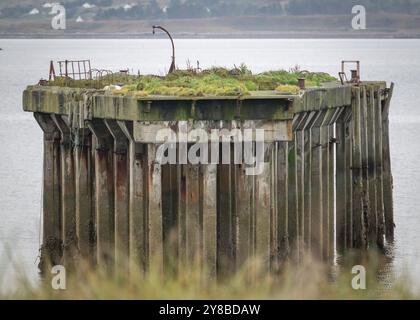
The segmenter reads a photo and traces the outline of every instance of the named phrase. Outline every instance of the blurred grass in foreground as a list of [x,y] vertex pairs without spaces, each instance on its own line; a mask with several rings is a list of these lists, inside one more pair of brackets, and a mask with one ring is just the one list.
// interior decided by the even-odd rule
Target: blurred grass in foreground
[[[81,262],[77,262],[77,269],[67,270],[66,290],[54,290],[51,286],[51,278],[45,279],[37,286],[30,285],[28,280],[21,279],[13,292],[7,295],[0,295],[1,299],[415,299],[420,298],[419,291],[414,291],[410,279],[404,276],[397,279],[391,279],[392,271],[388,270],[389,262],[381,255],[374,252],[370,252],[362,257],[353,253],[348,254],[341,261],[340,266],[330,266],[320,263],[309,257],[304,258],[298,266],[292,259],[285,262],[279,267],[279,271],[268,274],[263,270],[258,260],[251,261],[239,271],[232,275],[215,279],[206,275],[202,268],[189,266],[179,268],[179,272],[163,275],[158,268],[151,268],[146,274],[139,271],[128,273],[126,269],[110,273],[100,269],[93,269]],[[366,266],[366,290],[353,290],[352,285],[352,279],[355,275],[351,271],[355,264]]]

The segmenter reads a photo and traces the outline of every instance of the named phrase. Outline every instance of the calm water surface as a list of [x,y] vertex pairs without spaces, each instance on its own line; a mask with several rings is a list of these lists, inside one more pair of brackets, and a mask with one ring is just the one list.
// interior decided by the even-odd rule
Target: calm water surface
[[[33,280],[37,279],[36,261],[39,245],[41,185],[42,179],[42,133],[31,114],[22,112],[21,95],[26,85],[36,83],[41,77],[48,78],[49,60],[70,59],[91,59],[93,68],[117,70],[128,68],[134,72],[163,74],[169,66],[170,49],[168,41],[162,40],[0,40],[0,94],[0,280],[0,289],[5,288],[16,273],[27,273]],[[255,72],[281,68],[288,69],[296,65],[312,71],[322,71],[337,75],[341,60],[362,60],[362,80],[381,80],[394,81],[396,85],[391,108],[391,145],[394,186],[396,237],[393,262],[397,270],[403,269],[412,273],[420,286],[420,215],[419,211],[420,189],[420,40],[228,40],[176,40],[178,67],[185,67],[188,59],[194,64],[198,59],[202,68],[213,66],[231,66],[244,62]]]

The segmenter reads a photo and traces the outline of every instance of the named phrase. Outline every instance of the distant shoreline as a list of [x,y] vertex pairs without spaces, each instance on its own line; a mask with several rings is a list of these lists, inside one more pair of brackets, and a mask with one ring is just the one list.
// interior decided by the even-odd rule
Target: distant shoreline
[[[358,35],[354,32],[288,32],[276,33],[262,32],[260,33],[177,33],[173,33],[173,37],[177,39],[420,39],[420,33],[399,33],[363,32]],[[152,36],[148,33],[87,33],[81,34],[67,33],[63,34],[37,33],[32,34],[12,33],[0,34],[0,39],[158,39],[163,37]]]
[[39,20],[29,19],[0,19],[0,38],[59,39],[153,39],[165,36],[159,33],[153,38],[152,31],[152,26],[158,24],[166,27],[175,38],[196,39],[230,39],[234,38],[243,39],[247,38],[254,39],[262,38],[279,39],[313,38],[322,39],[371,39],[375,38],[386,39],[420,39],[420,15],[373,13],[368,15],[366,30],[352,30],[352,15],[310,15],[294,16],[290,15],[280,16],[233,16],[198,19],[157,19],[135,20],[87,20],[80,24],[71,19],[67,20],[66,30],[52,30],[50,19],[44,18]]

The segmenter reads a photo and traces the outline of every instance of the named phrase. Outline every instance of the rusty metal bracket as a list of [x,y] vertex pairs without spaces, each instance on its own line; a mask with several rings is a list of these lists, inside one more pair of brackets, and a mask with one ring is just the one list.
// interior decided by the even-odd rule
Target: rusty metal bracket
[[348,80],[346,74],[343,72],[339,72],[338,75],[339,73],[339,77],[342,85],[343,85],[348,82]]
[[[340,80],[343,85],[346,83],[352,83],[358,85],[360,84],[360,78],[361,80],[360,73],[360,61],[356,60],[352,60],[344,61],[344,59],[341,63],[341,72],[339,72],[339,74]],[[356,69],[352,69],[351,72],[351,78],[352,79],[348,80],[345,72],[345,66],[349,64],[356,64]]]
[[49,81],[51,81],[55,79],[56,75],[53,61],[51,59],[50,63],[49,76]]
[[298,81],[298,86],[300,90],[305,90],[305,80],[307,79],[303,78],[299,78]]

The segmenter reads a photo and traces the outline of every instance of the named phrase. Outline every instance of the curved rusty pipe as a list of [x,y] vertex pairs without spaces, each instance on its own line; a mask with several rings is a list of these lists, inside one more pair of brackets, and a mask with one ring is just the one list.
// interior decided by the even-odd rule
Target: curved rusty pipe
[[159,29],[166,33],[168,36],[171,42],[172,46],[172,62],[169,71],[169,73],[172,73],[175,69],[175,48],[173,39],[169,32],[164,28],[160,26],[153,25],[153,34],[155,34],[155,29]]

